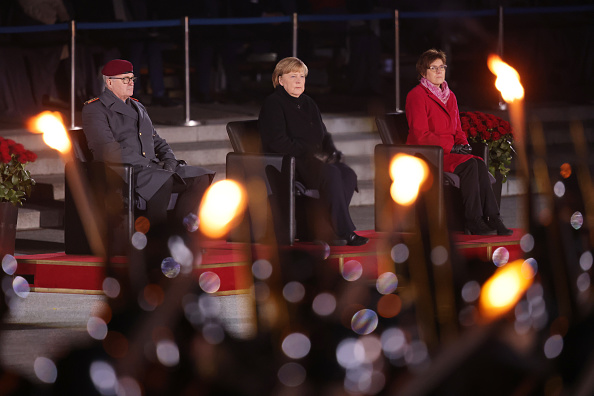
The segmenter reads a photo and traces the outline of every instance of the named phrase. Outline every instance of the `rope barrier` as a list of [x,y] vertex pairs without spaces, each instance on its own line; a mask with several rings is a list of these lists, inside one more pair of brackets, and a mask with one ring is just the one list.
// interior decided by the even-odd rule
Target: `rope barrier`
[[[300,15],[264,17],[222,18],[188,18],[148,21],[112,22],[78,22],[61,23],[50,25],[12,26],[0,27],[0,34],[38,33],[56,31],[71,31],[71,129],[77,128],[74,124],[74,109],[75,91],[74,87],[76,31],[93,30],[114,30],[175,27],[184,27],[185,68],[186,112],[186,120],[185,125],[195,125],[197,122],[190,120],[189,107],[189,43],[188,26],[224,26],[291,23],[293,27],[293,56],[297,56],[297,34],[299,22],[337,22],[375,20],[394,20],[396,29],[395,77],[396,85],[396,111],[400,111],[400,103],[398,37],[399,19],[433,19],[486,17],[499,16],[500,23],[498,35],[502,36],[502,26],[503,14],[517,15],[534,14],[540,14],[581,13],[594,11],[594,5],[580,6],[533,7],[504,8],[479,10],[449,10],[429,12],[400,12],[395,9],[395,15],[390,13],[317,15]],[[502,43],[500,43],[499,51],[502,51]]]
[[[77,30],[98,30],[179,27],[183,26],[183,18],[178,19],[149,21],[112,22],[76,22]],[[192,26],[238,25],[292,23],[292,16],[276,16],[272,17],[213,18],[190,18],[188,23]],[[453,10],[428,12],[400,11],[399,19],[463,18],[493,16],[498,15],[498,9],[487,9],[483,10]],[[374,13],[370,14],[346,14],[324,15],[298,15],[298,21],[303,22],[330,22],[372,20],[393,20],[393,13]],[[594,5],[586,5],[584,6],[529,7],[504,8],[504,13],[512,15],[528,14],[573,13],[594,12]],[[35,33],[53,31],[67,31],[71,28],[68,22],[51,25],[16,26],[8,26],[0,27],[0,34],[29,33]]]

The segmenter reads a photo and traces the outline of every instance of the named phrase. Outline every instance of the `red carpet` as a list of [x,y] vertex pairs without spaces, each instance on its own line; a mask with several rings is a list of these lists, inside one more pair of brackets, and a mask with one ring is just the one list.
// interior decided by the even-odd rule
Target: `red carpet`
[[[97,257],[69,255],[62,253],[17,256],[18,267],[15,274],[24,277],[28,282],[32,291],[41,292],[102,294],[102,284],[105,274],[105,266]],[[239,294],[250,292],[252,285],[251,263],[258,258],[270,258],[271,247],[259,246],[252,250],[249,245],[222,241],[211,241],[202,243],[203,251],[200,265],[195,268],[194,273],[198,280],[201,275],[208,272],[207,278],[215,284],[221,283],[214,294],[221,295]],[[395,269],[389,253],[391,247],[386,235],[372,231],[361,231],[360,234],[369,238],[371,242],[361,247],[334,246],[327,250],[322,245],[311,243],[298,243],[286,249],[302,249],[326,258],[328,264],[340,270],[352,260],[361,264],[362,277],[374,280],[380,274]],[[522,234],[517,228],[510,237],[490,236],[468,236],[461,234],[453,234],[452,238],[461,254],[468,258],[475,258],[485,261],[491,261],[493,253],[498,247],[504,247],[509,253],[509,262],[522,257],[519,241]],[[127,257],[116,257],[111,260],[114,267],[125,269],[127,265]]]

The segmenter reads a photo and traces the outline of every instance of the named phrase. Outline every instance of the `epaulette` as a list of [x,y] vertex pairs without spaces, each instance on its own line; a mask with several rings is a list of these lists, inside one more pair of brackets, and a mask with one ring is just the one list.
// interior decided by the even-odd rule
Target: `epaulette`
[[137,102],[139,102],[139,100],[135,98],[131,97],[129,98]]
[[95,101],[99,100],[99,98],[97,97],[92,99],[91,99],[84,102],[84,105],[86,105]]

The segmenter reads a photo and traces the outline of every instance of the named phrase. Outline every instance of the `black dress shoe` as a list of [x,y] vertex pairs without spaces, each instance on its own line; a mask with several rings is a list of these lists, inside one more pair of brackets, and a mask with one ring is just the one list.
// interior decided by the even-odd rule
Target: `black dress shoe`
[[466,222],[465,227],[465,235],[494,235],[496,230],[488,226],[481,216],[477,218]]
[[353,232],[346,237],[346,244],[350,246],[361,246],[367,244],[369,241],[369,239],[358,235],[354,232]]
[[491,228],[496,230],[497,234],[497,235],[504,236],[510,236],[513,234],[513,230],[507,228],[503,223],[500,217],[498,215],[497,217],[491,218],[488,219],[487,223]]

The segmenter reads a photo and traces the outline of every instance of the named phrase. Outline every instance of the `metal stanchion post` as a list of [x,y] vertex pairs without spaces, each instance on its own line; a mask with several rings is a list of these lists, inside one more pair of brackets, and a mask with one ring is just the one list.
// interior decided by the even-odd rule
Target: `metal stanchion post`
[[184,126],[195,126],[200,124],[200,122],[190,119],[190,76],[189,45],[189,17],[185,15],[184,20],[184,44],[185,66],[185,119]]
[[292,55],[293,57],[297,57],[297,53],[298,33],[298,22],[297,13],[293,13],[293,17],[292,21],[293,27],[293,38],[292,47],[293,45]]
[[76,62],[75,64],[76,56],[76,31],[75,22],[74,19],[71,23],[71,55],[70,53],[71,61],[71,81],[70,104],[71,113],[70,116],[70,122],[71,120],[70,130],[80,129],[82,128],[75,125],[75,109],[76,111],[75,102],[75,76],[76,78],[75,72]]
[[[500,5],[498,15],[499,19],[498,28],[498,45],[497,52],[500,58],[503,59],[503,49],[504,43],[503,36],[504,32],[503,19],[503,6]],[[500,94],[500,96],[498,105],[501,110],[507,110],[507,104],[502,98]]]
[[400,88],[400,72],[399,39],[399,11],[395,9],[395,57],[394,61],[395,79],[395,113],[401,113]]

